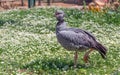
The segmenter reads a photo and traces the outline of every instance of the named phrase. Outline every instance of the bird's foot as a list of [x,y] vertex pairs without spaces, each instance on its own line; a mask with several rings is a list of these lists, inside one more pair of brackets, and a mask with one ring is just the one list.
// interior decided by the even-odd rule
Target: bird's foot
[[90,65],[90,63],[85,63],[85,67],[89,67]]
[[85,67],[89,67],[90,65],[89,61],[90,57],[87,55],[84,56]]

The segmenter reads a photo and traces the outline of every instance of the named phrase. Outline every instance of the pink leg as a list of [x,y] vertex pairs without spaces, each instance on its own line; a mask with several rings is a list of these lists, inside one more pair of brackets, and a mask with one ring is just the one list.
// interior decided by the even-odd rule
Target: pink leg
[[76,67],[77,63],[78,56],[78,52],[76,51],[74,55],[74,69]]
[[85,53],[84,58],[84,62],[87,63],[88,63],[88,60],[90,52],[94,51],[93,50],[92,48],[87,52]]

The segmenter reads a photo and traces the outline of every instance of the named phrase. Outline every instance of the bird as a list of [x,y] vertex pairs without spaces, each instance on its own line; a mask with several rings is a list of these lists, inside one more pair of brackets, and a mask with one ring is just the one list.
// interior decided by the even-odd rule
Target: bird
[[60,45],[66,49],[66,50],[71,51],[75,51],[74,56],[74,67],[77,67],[78,53],[79,52],[87,51],[86,52],[83,58],[83,59],[85,63],[89,63],[88,58],[89,60],[89,55],[91,52],[95,50],[99,52],[103,59],[106,59],[107,48],[96,40],[95,36],[93,36],[93,34],[85,30],[77,28],[69,27],[68,28],[67,24],[64,19],[65,15],[64,11],[62,10],[56,10],[54,15],[55,15],[57,22],[55,29],[56,36],[57,40],[60,44]]

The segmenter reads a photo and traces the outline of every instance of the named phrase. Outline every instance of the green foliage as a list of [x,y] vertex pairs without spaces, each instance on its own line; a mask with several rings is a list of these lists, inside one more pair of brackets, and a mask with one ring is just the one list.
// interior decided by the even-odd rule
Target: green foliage
[[[76,9],[55,8],[32,8],[34,9],[20,10],[12,10],[0,12],[0,64],[0,75],[31,75],[50,75],[48,74],[55,75],[111,75],[119,75],[120,73],[120,20],[120,15],[119,10],[117,11],[110,11],[102,13],[98,12],[99,13],[95,13],[88,11],[83,11]],[[65,11],[66,15],[65,19],[68,24],[69,25],[73,27],[79,27],[77,28],[85,29],[93,33],[99,41],[107,47],[108,51],[107,56],[107,60],[103,60],[98,52],[96,51],[90,54],[90,65],[86,66],[83,61],[83,56],[85,52],[79,52],[79,56],[78,65],[76,69],[73,68],[73,58],[74,52],[63,49],[58,43],[55,36],[55,26],[57,22],[54,16],[54,12],[58,9],[61,9]]]

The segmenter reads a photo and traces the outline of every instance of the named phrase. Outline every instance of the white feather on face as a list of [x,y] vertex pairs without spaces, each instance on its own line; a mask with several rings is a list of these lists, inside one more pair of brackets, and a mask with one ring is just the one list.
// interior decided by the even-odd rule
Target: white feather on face
[[58,21],[64,20],[63,19],[65,14],[64,13],[62,10],[58,10],[55,12],[55,16]]

